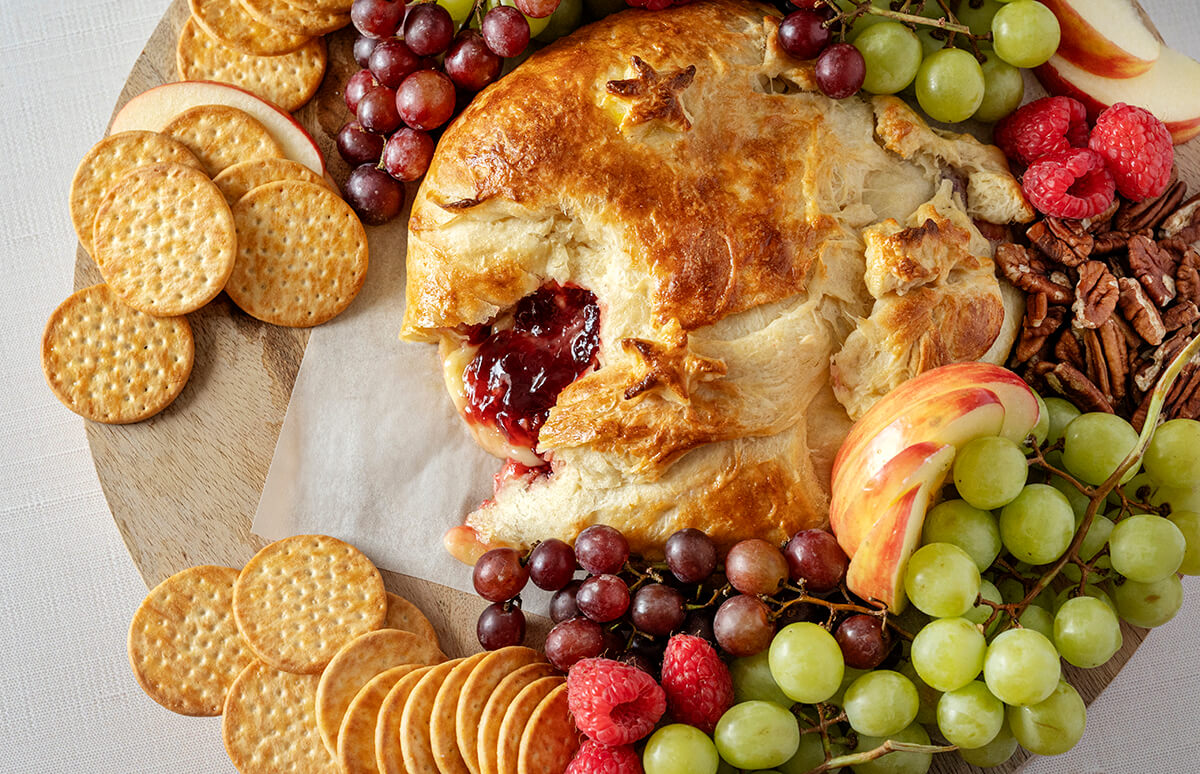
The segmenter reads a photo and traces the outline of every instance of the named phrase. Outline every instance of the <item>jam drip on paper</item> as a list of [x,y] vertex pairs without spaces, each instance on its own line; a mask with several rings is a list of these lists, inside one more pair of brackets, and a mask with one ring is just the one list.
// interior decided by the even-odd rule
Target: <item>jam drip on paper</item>
[[522,299],[515,307],[512,327],[496,330],[489,326],[476,330],[470,338],[480,348],[463,373],[467,402],[465,412],[468,420],[497,427],[513,445],[535,449],[539,430],[562,389],[596,365],[599,345],[599,308],[594,294],[581,288],[551,284]]

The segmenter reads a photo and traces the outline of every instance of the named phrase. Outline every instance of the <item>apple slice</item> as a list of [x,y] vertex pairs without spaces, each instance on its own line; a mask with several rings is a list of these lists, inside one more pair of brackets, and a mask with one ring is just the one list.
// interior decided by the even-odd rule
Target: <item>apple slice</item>
[[174,117],[191,108],[202,105],[225,105],[245,111],[260,121],[281,145],[287,157],[308,167],[318,174],[325,174],[324,158],[312,137],[291,115],[274,105],[240,88],[212,81],[182,81],[166,84],[146,91],[127,102],[113,119],[109,132],[113,134],[129,130],[161,131]]
[[1131,0],[1041,0],[1057,16],[1061,29],[1061,41],[1056,54],[1084,70],[1100,76],[1116,79],[1131,78],[1147,72],[1159,57],[1162,44],[1146,26]]
[[1165,123],[1176,145],[1183,143],[1200,133],[1200,63],[1173,49],[1163,47],[1158,61],[1144,74],[1131,78],[1106,78],[1087,71],[1056,55],[1034,72],[1048,93],[1076,98],[1085,105],[1092,120],[1110,105],[1120,102],[1145,108]]

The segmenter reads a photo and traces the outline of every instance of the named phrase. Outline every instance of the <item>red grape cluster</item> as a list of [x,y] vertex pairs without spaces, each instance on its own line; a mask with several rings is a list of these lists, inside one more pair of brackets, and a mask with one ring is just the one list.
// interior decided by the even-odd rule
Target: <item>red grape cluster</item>
[[565,671],[578,660],[604,655],[633,664],[656,675],[668,636],[681,632],[704,638],[732,657],[750,656],[767,649],[778,627],[798,620],[817,620],[830,623],[848,665],[863,669],[878,667],[893,649],[879,611],[850,596],[843,584],[849,560],[831,533],[817,529],[799,531],[781,548],[765,540],[749,539],[735,544],[720,563],[717,546],[703,531],[688,528],[672,534],[664,546],[664,561],[654,563],[631,554],[626,538],[615,528],[598,524],[579,533],[574,548],[560,540],[544,540],[525,555],[511,548],[493,549],[482,556],[474,567],[474,587],[481,597],[493,603],[483,611],[476,630],[483,648],[490,650],[523,642],[526,624],[518,596],[529,581],[553,593],[549,613],[554,625],[547,637],[544,651],[553,665]]
[[864,83],[866,72],[866,64],[863,56],[856,47],[848,43],[834,43],[831,23],[834,13],[830,7],[807,0],[789,0],[800,9],[790,12],[781,22],[777,34],[777,42],[784,51],[799,59],[816,59],[815,78],[818,86],[825,95],[835,99],[842,99],[857,93]]

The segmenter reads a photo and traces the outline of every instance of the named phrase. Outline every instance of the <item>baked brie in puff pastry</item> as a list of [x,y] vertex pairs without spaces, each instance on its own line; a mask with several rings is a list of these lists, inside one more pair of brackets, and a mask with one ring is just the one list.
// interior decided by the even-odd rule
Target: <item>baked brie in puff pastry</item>
[[974,222],[1028,221],[1033,215],[999,150],[968,137],[934,131],[897,98],[831,100],[816,91],[811,62],[792,60],[777,47],[775,11],[734,0],[706,0],[660,12],[629,11],[603,19],[546,48],[479,95],[445,133],[413,205],[408,237],[405,339],[439,342],[448,390],[482,446],[507,459],[493,496],[466,519],[482,544],[522,546],[551,536],[569,540],[589,524],[608,523],[621,529],[635,551],[654,554],[674,530],[693,525],[726,546],[748,535],[781,541],[799,529],[826,524],[830,464],[852,421],[895,384],[945,362],[1004,357],[1013,339],[987,241]]

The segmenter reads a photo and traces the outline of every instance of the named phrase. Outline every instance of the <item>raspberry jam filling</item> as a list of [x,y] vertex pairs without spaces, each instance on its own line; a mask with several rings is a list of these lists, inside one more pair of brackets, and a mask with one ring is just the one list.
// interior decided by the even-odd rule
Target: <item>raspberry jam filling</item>
[[594,294],[581,288],[550,284],[522,299],[515,307],[511,327],[497,329],[493,326],[482,326],[471,333],[471,343],[478,345],[478,350],[463,372],[466,399],[465,414],[470,421],[495,427],[514,445],[535,449],[539,431],[562,390],[596,365],[599,345],[599,309]]

